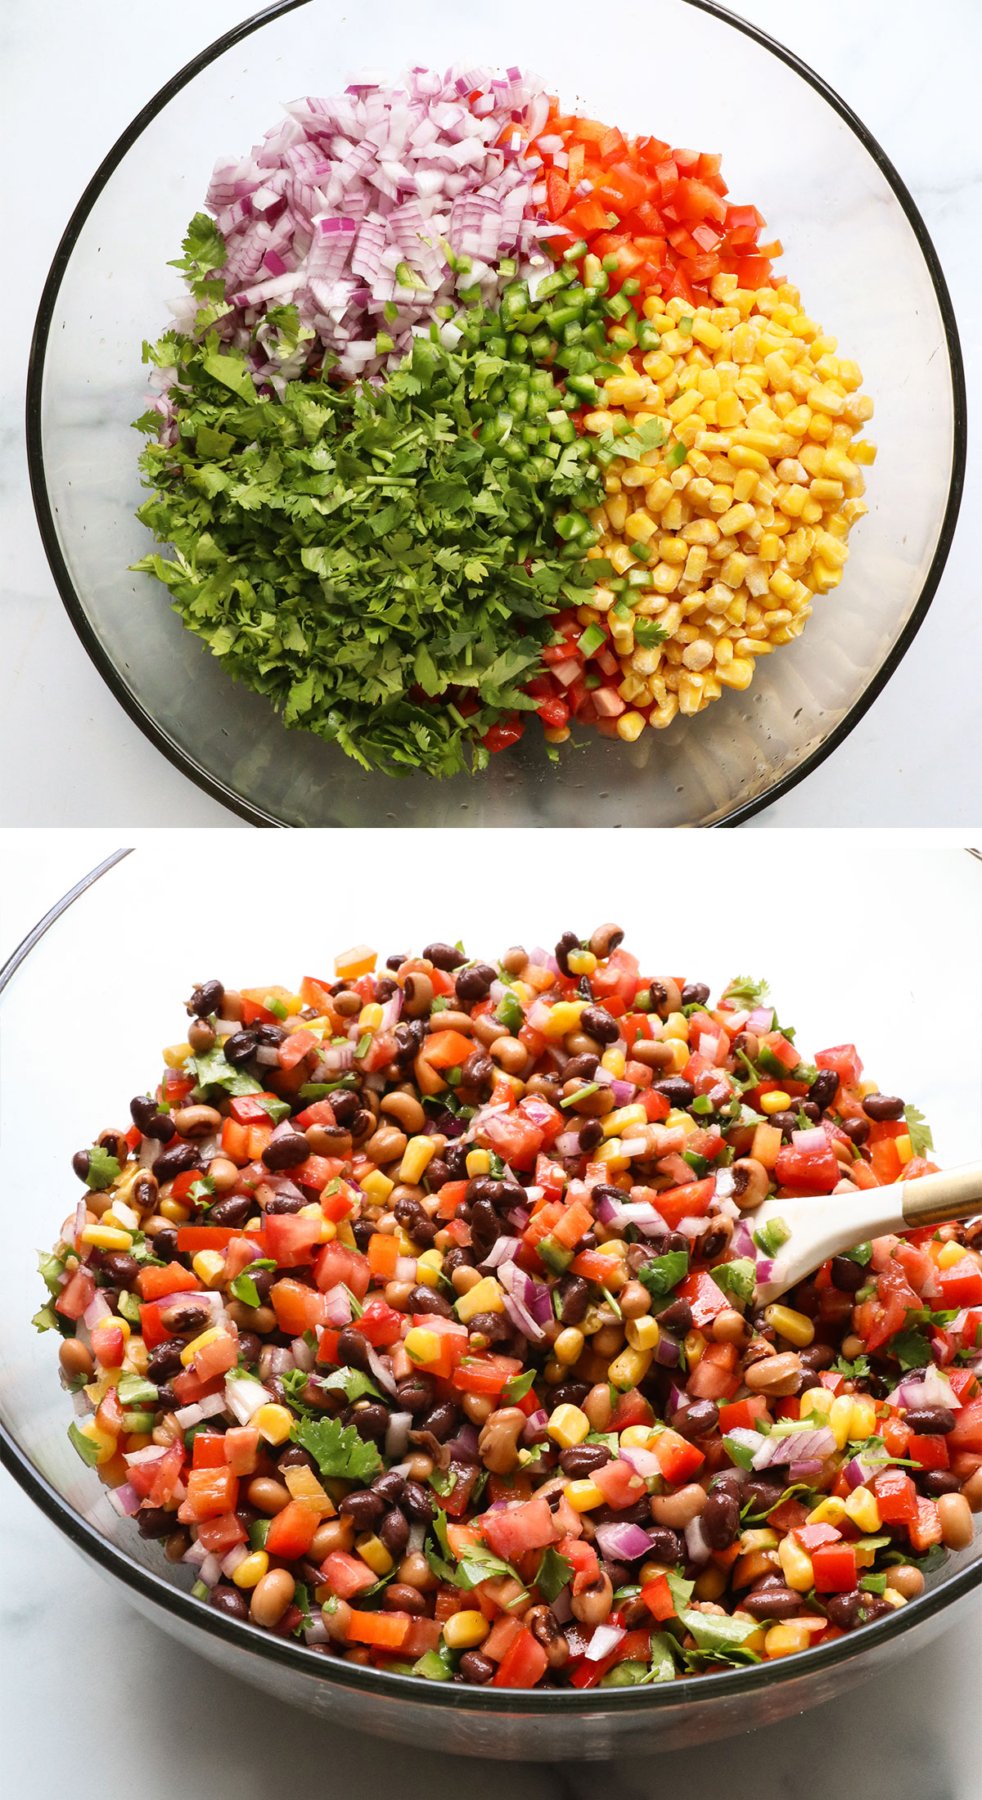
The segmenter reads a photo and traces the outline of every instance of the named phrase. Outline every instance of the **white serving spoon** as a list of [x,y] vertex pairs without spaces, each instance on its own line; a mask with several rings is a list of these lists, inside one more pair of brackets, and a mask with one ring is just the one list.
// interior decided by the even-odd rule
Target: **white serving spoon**
[[774,1256],[771,1278],[756,1287],[757,1304],[770,1304],[828,1259],[874,1237],[982,1214],[982,1162],[883,1186],[827,1196],[771,1199],[744,1217],[752,1233],[773,1220],[781,1219],[791,1234]]

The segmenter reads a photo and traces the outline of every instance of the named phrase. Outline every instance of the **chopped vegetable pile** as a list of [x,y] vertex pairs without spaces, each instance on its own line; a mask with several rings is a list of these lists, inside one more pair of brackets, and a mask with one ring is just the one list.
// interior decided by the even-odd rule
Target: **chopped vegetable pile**
[[335,978],[232,991],[213,978],[191,992],[186,1040],[165,1049],[160,1080],[130,1102],[131,1127],[105,1131],[73,1161],[86,1190],[40,1268],[51,1297],[34,1324],[61,1332],[60,1364],[78,1412],[68,1434],[121,1513],[191,1572],[201,1601],[328,1655],[438,1681],[505,1687],[632,1685],[786,1656],[886,1615],[922,1592],[925,1572],[973,1540],[972,1510],[982,1509],[982,1221],[879,1237],[827,1262],[780,1303],[760,1307],[754,1295],[787,1235],[779,1216],[754,1232],[754,1212],[769,1195],[849,1193],[929,1171],[930,1131],[917,1109],[875,1088],[850,1043],[805,1058],[758,983],[738,977],[714,1005],[704,983],[644,973],[615,925],[584,939],[565,931],[552,952],[514,947],[494,966],[443,942],[384,964],[362,945],[335,959]]
[[436,73],[416,67],[393,88],[364,79],[335,99],[300,99],[242,162],[219,164],[177,264],[187,285],[174,328],[143,354],[155,367],[141,470],[152,495],[138,513],[170,555],[148,554],[136,566],[166,584],[177,612],[234,677],[269,698],[286,723],[316,732],[370,769],[441,776],[485,767],[490,753],[517,742],[535,711],[554,759],[577,721],[628,743],[751,682],[757,659],[801,634],[814,598],[838,585],[875,447],[855,435],[872,414],[858,368],[802,309],[798,291],[771,274],[780,243],[760,245],[761,214],[728,201],[719,159],[562,112],[540,83],[516,70]]

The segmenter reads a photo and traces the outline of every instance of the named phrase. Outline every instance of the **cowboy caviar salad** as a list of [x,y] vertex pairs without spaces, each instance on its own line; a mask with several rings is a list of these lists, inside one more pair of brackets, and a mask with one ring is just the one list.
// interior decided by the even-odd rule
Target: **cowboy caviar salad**
[[483,766],[539,715],[552,756],[578,723],[628,743],[751,683],[757,662],[800,635],[815,599],[839,585],[874,446],[860,435],[873,410],[858,367],[809,314],[792,282],[772,271],[781,243],[760,243],[761,212],[730,200],[719,158],[571,112],[520,69],[414,70],[394,85],[358,80],[339,97],[299,99],[244,159],[220,162],[176,264],[186,284],[173,328],[143,353],[154,369],[141,466],[149,495],[138,515],[171,554],[148,553],[137,566],[166,584],[176,611],[234,677],[270,699],[287,725],[314,731],[369,767],[442,776]]
[[186,1032],[122,1129],[105,1130],[73,1159],[84,1191],[40,1269],[51,1296],[34,1323],[61,1332],[60,1364],[77,1413],[68,1435],[119,1511],[191,1574],[202,1602],[318,1652],[435,1681],[514,1688],[646,1684],[786,1656],[864,1626],[921,1593],[926,1571],[969,1543],[982,1498],[982,1263],[980,1222],[879,1237],[825,1263],[780,1303],[759,1307],[754,1296],[785,1236],[779,1218],[755,1232],[755,1211],[767,1196],[844,1193],[925,1173],[931,1134],[918,1110],[870,1082],[851,1043],[806,1055],[758,982],[737,978],[715,1002],[700,981],[646,973],[610,923],[586,940],[566,931],[552,950],[512,948],[494,965],[443,942],[378,963],[365,946],[337,957],[332,978],[234,991],[208,979],[190,994]]

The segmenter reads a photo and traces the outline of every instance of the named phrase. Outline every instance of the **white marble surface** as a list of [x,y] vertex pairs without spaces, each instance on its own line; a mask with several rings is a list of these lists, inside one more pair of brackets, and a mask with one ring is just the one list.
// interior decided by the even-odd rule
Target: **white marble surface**
[[[592,1800],[600,1783],[634,1800],[660,1794],[761,1800],[978,1800],[982,1745],[978,1700],[982,1675],[982,1605],[976,1592],[936,1644],[834,1703],[735,1740],[666,1756],[590,1767],[494,1767],[399,1750],[369,1737],[337,1731],[257,1694],[186,1654],[127,1606],[122,1594],[88,1568],[10,1480],[0,1490],[0,1720],[6,1793],[17,1798],[70,1791],[77,1800],[114,1800],[137,1785],[142,1800],[170,1800],[174,1792],[239,1800],[342,1792],[352,1800],[371,1800],[390,1784],[394,1768],[404,1800],[450,1794],[457,1778],[477,1800],[492,1800],[503,1782],[516,1800]],[[863,984],[841,993],[815,982],[797,941],[779,942],[750,898],[755,841],[705,836],[692,841],[694,905],[673,929],[673,945],[713,983],[726,978],[725,949],[711,950],[716,889],[711,874],[725,845],[742,965],[769,973],[774,992],[793,1006],[804,1043],[818,1042],[818,1032],[856,1033],[871,1071],[916,1096],[932,1120],[942,1156],[958,1162],[972,1155],[982,1130],[979,1071],[982,1060],[982,866],[958,851],[931,854],[867,839],[851,852],[852,915],[864,939]],[[0,833],[0,962],[57,897],[117,846],[116,833]],[[476,894],[458,921],[472,947],[489,951],[527,924],[533,933],[554,923],[554,901],[545,895],[507,902]],[[392,911],[383,894],[370,893],[361,901],[332,900],[330,931],[388,941]],[[943,1041],[943,996],[955,992],[963,1005],[957,1083],[921,1047]],[[302,871],[323,892],[331,844],[284,839],[287,880]],[[814,845],[796,833],[782,838],[782,873],[789,892],[808,891]],[[433,922],[431,897],[416,888],[400,911],[407,937],[420,941]],[[599,858],[588,857],[578,900],[585,920],[602,905],[605,879]],[[175,868],[178,846],[155,833],[127,834],[156,868]],[[638,859],[640,896],[655,877],[658,844],[650,833],[636,833],[629,853]],[[631,941],[651,942],[643,900],[637,897],[622,910]],[[204,954],[228,931],[221,919],[202,920]],[[233,961],[247,954],[246,925],[233,922]],[[290,950],[301,957],[314,928],[307,920]],[[932,924],[915,956],[918,920]]]
[[[8,271],[4,304],[5,355],[0,363],[0,541],[4,546],[4,678],[0,726],[0,824],[185,824],[201,827],[241,823],[169,765],[113,700],[76,638],[54,588],[34,524],[20,435],[23,381],[36,302],[58,238],[81,188],[115,138],[168,74],[247,11],[245,0],[171,0],[165,9],[100,0],[74,7],[48,0],[18,8],[9,0],[0,10],[0,81],[3,85]],[[961,321],[970,387],[978,390],[982,359],[978,321],[980,141],[975,74],[982,51],[982,11],[974,0],[940,0],[928,25],[918,0],[831,0],[818,10],[777,0],[734,0],[734,10],[780,38],[815,66],[855,107],[901,170],[933,234]],[[972,529],[965,512],[939,592],[913,651],[848,741],[803,784],[758,817],[756,826],[964,824],[982,815],[982,712],[977,703],[982,627]],[[978,478],[979,408],[975,410],[975,474]],[[917,420],[913,420],[910,453],[917,457]]]

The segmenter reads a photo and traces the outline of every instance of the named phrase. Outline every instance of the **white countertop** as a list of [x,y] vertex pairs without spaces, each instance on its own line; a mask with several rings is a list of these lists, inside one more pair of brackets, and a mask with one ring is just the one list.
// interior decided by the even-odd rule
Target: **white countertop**
[[[830,1704],[735,1740],[604,1767],[500,1767],[399,1750],[375,1739],[332,1728],[231,1680],[151,1626],[84,1563],[12,1482],[4,1479],[0,1494],[0,1712],[7,1792],[17,1797],[71,1792],[75,1800],[117,1800],[125,1785],[146,1800],[213,1794],[221,1800],[260,1800],[330,1791],[365,1800],[387,1791],[396,1767],[401,1800],[448,1794],[458,1777],[476,1800],[491,1800],[503,1782],[515,1800],[592,1800],[598,1781],[633,1800],[657,1793],[749,1800],[977,1800],[982,1754],[982,1596],[965,1601],[935,1644]],[[793,1011],[805,1046],[854,1033],[870,1072],[916,1099],[932,1122],[941,1160],[966,1161],[977,1147],[982,1121],[978,1074],[982,1058],[982,866],[957,849],[931,853],[861,841],[850,856],[854,920],[864,942],[862,985],[817,984],[800,935],[779,942],[747,893],[757,842],[728,837],[733,903],[731,942],[741,943],[741,967],[768,974],[777,1003]],[[61,894],[117,846],[113,833],[0,834],[0,962]],[[725,979],[726,946],[709,950],[721,838],[706,834],[692,840],[693,904],[671,929],[678,960],[715,983]],[[471,950],[491,954],[524,923],[533,935],[555,924],[555,898],[473,896],[457,916]],[[383,893],[331,900],[327,947],[356,935],[387,945],[392,904]],[[284,881],[305,877],[321,892],[329,870],[330,838],[283,839]],[[814,843],[790,833],[781,839],[782,873],[789,892],[806,891]],[[406,939],[421,943],[432,920],[432,898],[417,886],[399,908]],[[601,906],[606,876],[593,858],[583,873],[576,909],[587,927]],[[945,1009],[954,994],[962,1010],[956,1064],[925,1055],[924,1046],[945,1043]],[[644,895],[654,877],[659,842],[639,831],[631,845]],[[642,897],[617,908],[632,944],[652,943]],[[178,844],[167,835],[144,833],[137,856],[173,868]],[[206,958],[236,924],[216,918],[198,937]],[[35,1195],[38,1245],[50,1235],[41,1221],[62,1201]],[[238,967],[251,944],[244,923],[228,955]],[[910,948],[925,917],[933,926],[915,958]],[[105,968],[105,945],[93,939],[91,966]]]
[[[33,0],[29,7],[4,6],[0,20],[0,63],[5,81],[7,268],[0,389],[0,541],[4,546],[4,704],[0,714],[0,824],[239,824],[235,816],[196,788],[146,740],[112,697],[77,640],[55,590],[34,524],[21,440],[22,393],[30,335],[40,291],[61,231],[86,180],[124,127],[169,74],[249,10],[245,0],[170,0],[165,9],[101,0],[73,7],[60,0]],[[982,11],[973,0],[942,0],[929,16],[915,0],[830,0],[818,10],[777,0],[734,0],[733,10],[782,40],[816,68],[855,108],[901,171],[934,238],[961,322],[970,391],[982,372],[982,340],[969,324],[976,312],[979,267],[978,188],[982,167],[975,74],[982,51]],[[913,650],[850,738],[805,782],[756,818],[755,826],[963,824],[981,811],[982,715],[977,699],[982,637],[975,555],[966,507],[939,591]],[[917,456],[917,421],[911,420],[911,456]],[[978,411],[969,424],[979,442]]]

